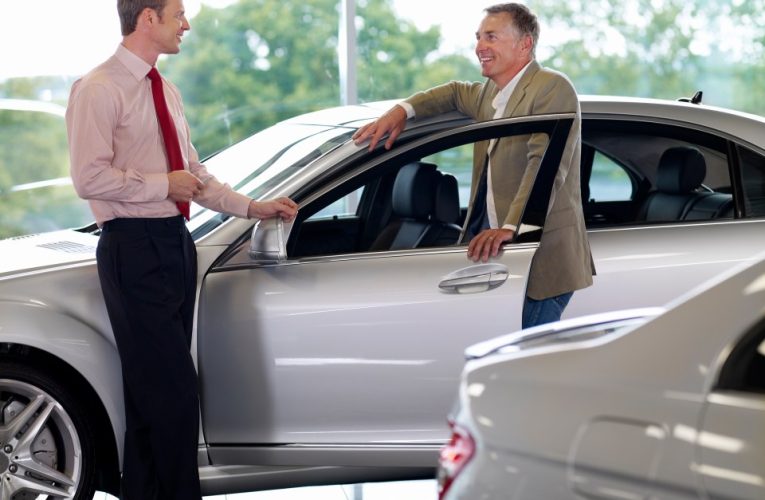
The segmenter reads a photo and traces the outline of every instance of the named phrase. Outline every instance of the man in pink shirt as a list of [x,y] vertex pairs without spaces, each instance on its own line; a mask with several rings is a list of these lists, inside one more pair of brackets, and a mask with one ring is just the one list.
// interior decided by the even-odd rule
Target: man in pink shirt
[[258,202],[232,190],[208,173],[192,144],[178,89],[163,78],[162,85],[170,116],[177,130],[183,169],[170,171],[148,75],[160,54],[178,54],[183,34],[190,29],[182,0],[117,0],[123,39],[113,56],[73,84],[66,116],[71,162],[71,175],[78,194],[88,201],[102,231],[97,250],[99,278],[122,364],[126,419],[121,498],[126,499],[201,499],[197,460],[198,430],[198,393],[196,373],[190,350],[197,278],[196,249],[177,205],[194,201],[210,209],[240,217],[257,218],[280,217],[290,221],[297,213],[297,204],[287,198]]

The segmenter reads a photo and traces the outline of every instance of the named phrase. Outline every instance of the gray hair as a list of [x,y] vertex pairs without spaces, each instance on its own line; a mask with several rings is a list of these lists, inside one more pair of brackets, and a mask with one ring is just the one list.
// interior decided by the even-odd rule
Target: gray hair
[[529,8],[524,5],[516,3],[503,3],[487,7],[484,11],[489,15],[505,13],[511,16],[513,25],[517,30],[521,36],[530,36],[532,39],[532,45],[531,54],[534,58],[537,44],[540,32],[540,27],[536,16]]

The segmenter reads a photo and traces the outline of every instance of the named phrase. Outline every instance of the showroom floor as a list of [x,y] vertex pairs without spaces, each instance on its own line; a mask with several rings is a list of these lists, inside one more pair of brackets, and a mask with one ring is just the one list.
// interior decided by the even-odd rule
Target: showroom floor
[[[204,497],[204,500],[388,500],[392,499],[401,500],[436,500],[437,496],[435,480],[424,480],[420,481],[369,483],[354,485],[340,485],[298,488],[291,489]],[[97,493],[92,500],[117,500],[113,496],[102,493]]]

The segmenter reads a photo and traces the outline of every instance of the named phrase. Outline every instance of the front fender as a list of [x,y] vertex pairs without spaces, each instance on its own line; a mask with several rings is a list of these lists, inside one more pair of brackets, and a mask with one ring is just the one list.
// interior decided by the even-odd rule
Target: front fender
[[0,301],[0,342],[28,346],[45,352],[61,360],[78,372],[90,385],[98,396],[108,415],[121,461],[125,427],[123,393],[120,358],[115,345],[91,327],[72,317],[43,305],[29,302]]

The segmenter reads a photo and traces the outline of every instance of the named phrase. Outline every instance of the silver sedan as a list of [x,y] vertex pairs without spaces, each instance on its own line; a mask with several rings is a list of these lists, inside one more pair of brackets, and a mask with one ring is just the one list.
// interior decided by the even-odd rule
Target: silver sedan
[[709,285],[667,305],[668,311],[627,311],[573,319],[509,335],[470,347],[452,423],[453,437],[441,453],[440,496],[443,500],[558,499],[685,499],[732,498],[748,500],[765,499],[765,270],[765,259],[713,280]]
[[[290,224],[235,219],[196,207],[189,225],[197,245],[200,276],[193,354],[201,382],[199,465],[206,495],[317,483],[433,477],[439,448],[449,436],[446,421],[467,345],[518,329],[527,271],[538,245],[539,232],[524,233],[491,262],[473,264],[457,239],[467,203],[473,142],[516,135],[543,134],[549,139],[535,196],[524,217],[535,225],[542,224],[562,142],[574,117],[564,114],[473,123],[458,114],[413,123],[391,151],[358,147],[349,140],[355,129],[391,106],[391,102],[324,110],[282,122],[206,160],[209,170],[236,189],[256,198],[291,196],[301,207],[298,219]],[[698,104],[622,98],[582,98],[583,140],[582,172],[585,213],[598,274],[593,287],[576,293],[565,314],[569,317],[620,309],[661,305],[712,276],[754,256],[765,242],[765,119]],[[97,227],[24,236],[0,241],[0,423],[0,496],[4,499],[18,493],[67,497],[116,488],[124,429],[120,364],[100,291],[94,261]]]

